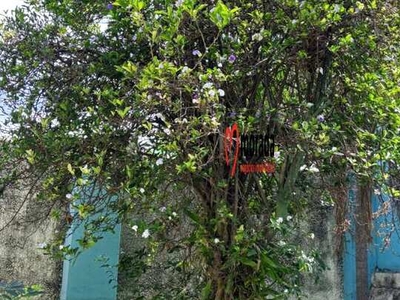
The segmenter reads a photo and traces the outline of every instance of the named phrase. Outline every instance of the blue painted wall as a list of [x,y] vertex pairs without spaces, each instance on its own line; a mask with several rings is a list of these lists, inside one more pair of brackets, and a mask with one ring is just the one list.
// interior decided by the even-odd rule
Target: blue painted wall
[[[61,300],[115,300],[117,293],[117,266],[119,258],[120,239],[121,225],[116,225],[114,233],[108,232],[102,233],[102,239],[97,242],[94,246],[84,251],[78,256],[76,260],[65,260],[63,266],[63,276],[62,283]],[[82,238],[85,230],[83,224],[78,224],[74,223],[68,233],[66,241],[66,245],[70,245],[73,247],[79,247],[78,239]],[[88,201],[88,199],[80,199],[78,202]]]
[[385,208],[389,211],[385,214],[382,214],[376,217],[374,221],[373,235],[374,243],[374,258],[376,262],[376,269],[380,270],[396,272],[400,272],[400,241],[399,234],[395,228],[400,228],[400,223],[397,214],[390,205],[388,196],[380,196],[374,195],[372,200],[373,202],[373,212],[377,213]]
[[[373,194],[371,198],[372,211],[373,215],[372,242],[369,249],[368,258],[368,285],[370,286],[373,273],[376,271],[400,272],[400,233],[396,232],[396,228],[400,228],[400,221],[397,215],[390,206],[388,195],[377,195]],[[356,253],[355,236],[355,230],[354,207],[356,199],[356,189],[354,181],[350,175],[349,204],[349,213],[348,218],[350,219],[351,225],[345,236],[345,249],[343,262],[344,280],[344,300],[356,300],[356,266],[355,257]],[[391,232],[389,245],[386,239]],[[381,214],[383,208],[387,211]]]

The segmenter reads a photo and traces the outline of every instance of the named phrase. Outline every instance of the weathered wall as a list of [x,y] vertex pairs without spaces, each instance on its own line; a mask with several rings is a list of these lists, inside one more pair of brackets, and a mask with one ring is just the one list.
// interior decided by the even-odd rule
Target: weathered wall
[[[24,204],[24,189],[15,187],[11,190],[7,190],[0,198],[0,228],[7,224],[17,212],[17,216],[13,223],[0,233],[0,281],[22,281],[25,285],[40,284],[44,287],[46,294],[38,298],[48,300],[59,299],[59,294],[61,274],[61,263],[57,263],[38,249],[38,245],[50,241],[57,230],[55,224],[42,214],[46,210],[46,206],[28,199]],[[315,283],[315,277],[311,276],[304,279],[306,283],[306,292],[305,299],[316,300],[325,299],[336,300],[343,299],[343,274],[340,260],[337,260],[335,253],[336,239],[334,232],[335,224],[333,207],[320,207],[309,215],[309,220],[303,224],[309,231],[314,232],[315,237],[313,246],[318,248],[322,254],[322,258],[329,269],[318,275],[318,281]],[[140,249],[141,244],[140,240],[129,226],[124,224],[121,249],[123,258],[126,253],[133,259],[136,250]],[[139,282],[135,282],[134,276],[119,276],[118,299],[131,299],[135,292],[135,285]],[[150,282],[161,284],[160,272],[163,268],[157,269],[146,278]],[[306,244],[305,247],[311,246]]]
[[[342,259],[336,255],[337,243],[335,229],[336,225],[335,220],[334,208],[329,206],[321,206],[314,209],[306,215],[308,219],[302,224],[302,230],[306,232],[313,232],[315,237],[312,243],[303,237],[299,235],[299,242],[303,244],[305,251],[311,248],[318,248],[322,259],[326,265],[327,269],[315,275],[306,276],[303,278],[305,285],[303,299],[316,300],[326,299],[333,300],[340,300],[344,299],[343,292],[343,276]],[[133,266],[135,261],[135,256],[143,244],[143,239],[136,235],[134,231],[127,224],[123,224],[122,228],[121,243],[121,258]],[[131,271],[120,272],[118,276],[118,299],[121,300],[135,299],[137,289],[143,288],[141,280],[135,279],[135,269],[131,267]],[[167,277],[162,267],[156,268],[145,277],[145,281],[150,284],[163,284]],[[295,297],[291,300],[296,300],[299,298]],[[172,284],[172,280],[168,282]],[[159,262],[163,260],[156,260]]]
[[19,281],[26,285],[39,284],[43,286],[45,293],[35,299],[51,300],[59,298],[60,272],[61,263],[56,261],[45,255],[39,246],[50,241],[56,232],[56,226],[47,215],[49,209],[48,204],[39,204],[32,199],[26,198],[26,187],[19,186],[15,186],[9,189],[6,189],[0,198],[0,281]]
[[[182,273],[174,272],[168,261],[177,260],[182,260],[185,254],[178,251],[170,252],[166,249],[157,255],[153,261],[151,267],[147,268],[143,265],[143,258],[146,258],[146,253],[142,251],[145,241],[142,237],[133,230],[129,224],[122,224],[120,254],[120,260],[127,268],[120,268],[118,275],[118,287],[117,300],[147,299],[153,299],[158,293],[158,291],[177,290],[182,286],[182,282],[185,282],[186,288],[186,296],[190,299],[199,299],[193,295],[199,294],[192,287],[196,285],[192,282],[199,279],[194,278],[188,280]],[[189,225],[183,228],[179,227],[170,228],[169,234],[169,238],[176,239],[185,235],[186,233],[184,228],[189,228]],[[175,296],[166,294],[156,299],[175,299]],[[137,219],[133,215],[132,220]],[[142,275],[142,270],[146,270],[143,274]]]
[[335,228],[334,207],[322,207],[316,210],[310,217],[309,223],[310,231],[315,234],[315,243],[310,246],[318,248],[322,259],[326,265],[327,269],[321,273],[315,279],[315,276],[310,276],[306,278],[306,299],[313,300],[329,299],[330,300],[339,300],[343,299],[343,276],[342,259],[336,255],[336,249],[337,239],[335,232]]

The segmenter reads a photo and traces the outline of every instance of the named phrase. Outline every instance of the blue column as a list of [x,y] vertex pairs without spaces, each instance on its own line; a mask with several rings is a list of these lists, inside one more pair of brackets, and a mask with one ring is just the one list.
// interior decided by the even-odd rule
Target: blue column
[[[114,232],[105,232],[101,234],[102,238],[92,247],[83,251],[75,260],[65,260],[63,266],[63,272],[61,296],[60,300],[115,300],[117,295],[117,277],[118,273],[117,266],[119,258],[120,238],[121,226],[120,224],[115,227]],[[73,223],[67,235],[66,244],[72,247],[80,247],[78,240],[84,236],[84,224]],[[85,199],[77,202],[84,202],[89,199]],[[92,219],[99,217],[95,215]]]
[[343,266],[344,288],[344,300],[356,300],[356,247],[354,234],[356,234],[355,229],[355,220],[354,215],[356,202],[357,192],[357,185],[354,173],[348,175],[349,180],[348,205],[348,211],[347,218],[350,222],[350,226],[346,232],[344,238],[345,238],[344,249]]

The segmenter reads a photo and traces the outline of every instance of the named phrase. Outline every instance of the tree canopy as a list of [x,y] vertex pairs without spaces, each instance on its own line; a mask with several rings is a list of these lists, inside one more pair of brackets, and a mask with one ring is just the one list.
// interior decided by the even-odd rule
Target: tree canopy
[[[299,221],[316,202],[335,206],[339,229],[345,230],[346,198],[341,193],[346,187],[346,174],[351,170],[366,187],[378,184],[395,197],[399,193],[387,179],[398,174],[399,142],[399,4],[395,1],[335,1],[295,0],[273,1],[118,0],[114,2],[70,0],[32,0],[3,20],[0,35],[0,86],[5,96],[2,100],[10,112],[9,125],[11,130],[0,157],[0,166],[8,172],[1,180],[5,186],[22,176],[33,178],[32,194],[49,205],[49,211],[56,219],[70,218],[69,206],[73,205],[77,212],[74,216],[83,222],[90,216],[99,216],[87,223],[87,239],[82,240],[82,246],[89,246],[96,240],[95,231],[112,229],[114,220],[102,214],[105,204],[123,220],[130,220],[131,213],[143,218],[131,221],[134,230],[147,241],[149,256],[168,250],[182,253],[182,260],[174,264],[174,270],[191,277],[179,286],[161,291],[178,299],[259,299],[272,296],[279,297],[299,292],[300,273],[318,267],[316,252],[305,253],[290,236],[298,231]],[[241,133],[257,135],[266,133],[274,137],[273,162],[276,168],[274,174],[241,172],[238,167],[230,177],[224,151],[226,128],[236,123]],[[73,202],[87,186],[98,186],[103,192],[88,203]],[[58,250],[61,237],[47,250],[70,255],[75,249]],[[180,228],[178,236],[170,235],[174,228]],[[382,161],[390,162],[391,168],[382,167]],[[118,201],[108,201],[116,194]]]

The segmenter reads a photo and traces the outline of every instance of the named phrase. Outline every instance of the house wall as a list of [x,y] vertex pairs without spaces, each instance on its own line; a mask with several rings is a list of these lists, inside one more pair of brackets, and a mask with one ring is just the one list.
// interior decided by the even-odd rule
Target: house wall
[[42,249],[38,249],[40,244],[47,243],[52,239],[57,232],[57,227],[55,223],[47,217],[48,205],[44,204],[33,203],[34,199],[30,199],[26,198],[27,187],[21,185],[6,189],[0,196],[0,281],[10,282],[15,281],[21,282],[25,285],[39,284],[43,286],[45,293],[35,299],[54,300],[59,298],[61,262],[57,262],[44,254]]
[[[57,262],[45,255],[37,245],[50,242],[57,232],[57,225],[41,212],[46,211],[46,205],[30,199],[25,200],[26,187],[20,186],[5,191],[0,197],[0,282],[20,281],[26,285],[39,284],[44,287],[45,294],[37,299],[50,300],[59,299],[62,270],[61,262]],[[355,241],[355,229],[351,226],[345,237],[344,249],[338,258],[336,251],[337,237],[335,233],[334,207],[320,207],[311,212],[304,224],[308,231],[314,232],[315,238],[312,246],[318,248],[322,255],[322,259],[328,268],[317,276],[308,276],[304,278],[306,286],[306,299],[315,300],[325,299],[336,300],[342,299],[349,300],[356,299],[356,269],[355,258],[356,254]],[[378,215],[380,211],[384,210],[388,197],[373,196],[372,205],[374,216],[373,239],[368,256],[368,264],[369,270],[368,277],[369,285],[375,270],[394,272],[400,272],[400,239],[397,230],[399,222],[397,214],[389,213]],[[128,251],[139,242],[129,226],[124,226],[121,251]],[[132,281],[121,276],[118,299],[128,299],[132,285]],[[354,186],[349,188],[349,206],[354,205],[357,190]],[[386,242],[384,238],[392,231],[390,244],[384,247]],[[350,212],[349,217],[353,225],[355,221]],[[306,243],[303,247],[310,247]],[[6,225],[6,229],[1,229]],[[9,223],[12,218],[13,222]]]
[[321,258],[327,268],[319,273],[318,273],[307,276],[304,277],[305,285],[304,291],[305,291],[304,299],[315,300],[327,299],[332,300],[343,300],[343,263],[342,256],[337,254],[337,248],[338,238],[335,232],[335,226],[336,228],[334,209],[333,207],[321,207],[310,214],[305,226],[309,227],[307,231],[313,232],[315,236],[313,243],[304,245],[306,249],[310,247],[317,248],[321,255]]

